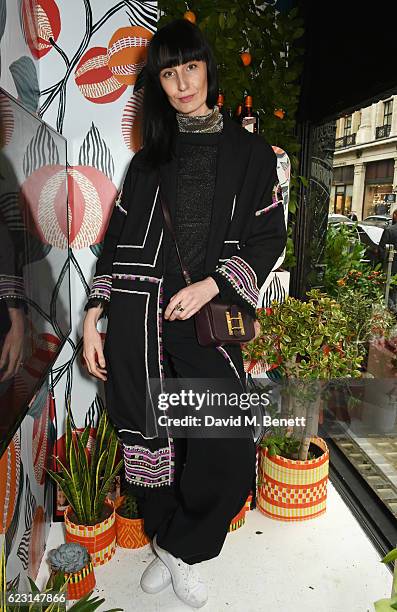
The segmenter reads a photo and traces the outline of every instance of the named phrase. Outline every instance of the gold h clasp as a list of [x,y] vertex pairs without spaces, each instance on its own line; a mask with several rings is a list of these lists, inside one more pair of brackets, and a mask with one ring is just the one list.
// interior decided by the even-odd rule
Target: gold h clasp
[[[241,335],[245,335],[245,331],[241,312],[239,311],[238,310],[237,316],[231,316],[230,312],[226,310],[226,318],[228,329],[229,336],[230,335],[238,335],[236,334],[235,334],[234,330],[238,329]],[[237,320],[238,324],[234,326],[232,323],[233,320]]]

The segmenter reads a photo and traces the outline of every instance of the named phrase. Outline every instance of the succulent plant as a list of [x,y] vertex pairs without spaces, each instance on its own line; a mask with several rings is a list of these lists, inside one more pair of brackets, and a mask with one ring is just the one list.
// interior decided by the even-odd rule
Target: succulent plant
[[58,570],[68,573],[78,572],[86,566],[90,558],[88,551],[85,547],[77,543],[66,543],[61,545],[56,549],[49,551],[48,556],[49,562],[52,568],[57,571]]

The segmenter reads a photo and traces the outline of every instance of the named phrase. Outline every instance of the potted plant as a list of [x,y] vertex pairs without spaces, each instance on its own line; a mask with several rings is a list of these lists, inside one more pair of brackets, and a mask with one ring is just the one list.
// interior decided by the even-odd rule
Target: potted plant
[[[27,603],[20,603],[12,599],[17,593],[16,589],[7,590],[6,567],[4,547],[3,542],[0,566],[0,608],[1,612],[34,612],[38,610],[42,612],[60,612],[66,609],[67,593],[66,593],[68,582],[63,572],[53,572],[48,579],[47,583],[43,589],[39,589],[32,579],[28,578],[31,590],[31,602]],[[90,592],[74,604],[68,608],[69,612],[95,612],[106,600],[94,595]],[[114,608],[103,612],[123,612],[122,608]],[[46,602],[46,595],[48,595],[48,599]]]
[[[340,306],[336,301],[317,289],[313,289],[306,294],[309,299],[305,302],[288,296],[282,304],[273,299],[271,308],[259,314],[261,333],[250,350],[258,355],[265,354],[271,363],[277,363],[279,372],[283,378],[282,407],[281,418],[294,418],[295,425],[272,431],[261,442],[259,451],[259,471],[258,508],[271,518],[288,521],[307,520],[325,512],[328,474],[329,455],[326,443],[317,435],[320,416],[321,400],[327,387],[327,380],[343,377],[361,376],[360,366],[362,359],[353,343],[346,341],[347,322]],[[299,416],[304,427],[296,423]]]
[[352,269],[336,281],[335,298],[341,306],[348,322],[347,339],[354,339],[359,352],[363,357],[363,369],[367,368],[368,353],[371,346],[377,344],[380,339],[384,340],[389,337],[392,330],[396,323],[395,317],[384,304],[384,289],[386,281],[386,275],[379,270],[374,270],[367,266],[362,266],[361,269]]
[[115,518],[116,530],[116,538],[118,546],[125,548],[139,548],[145,546],[150,541],[144,530],[143,518],[140,515],[136,498],[125,489],[120,497],[116,499],[115,504],[116,520]]
[[104,410],[100,416],[95,441],[90,453],[87,448],[87,444],[91,427],[87,426],[82,432],[72,431],[70,411],[69,409],[66,419],[66,432],[65,436],[66,458],[64,464],[57,456],[55,459],[60,471],[58,472],[48,469],[49,474],[58,483],[69,503],[65,513],[66,542],[76,542],[84,545],[90,554],[94,566],[103,564],[112,558],[115,551],[116,538],[114,505],[112,501],[106,499],[113,480],[120,470],[123,464],[122,459],[116,464],[118,445],[116,434]]
[[80,599],[92,591],[96,584],[94,571],[90,556],[86,548],[78,543],[66,543],[61,545],[57,548],[49,551],[48,556],[48,561],[53,572],[62,572],[67,582],[67,591],[68,599]]

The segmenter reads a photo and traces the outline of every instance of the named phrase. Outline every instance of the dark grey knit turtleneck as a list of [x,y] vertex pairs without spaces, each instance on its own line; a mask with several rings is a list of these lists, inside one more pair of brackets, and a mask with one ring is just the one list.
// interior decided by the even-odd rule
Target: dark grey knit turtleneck
[[[194,281],[202,278],[206,247],[211,218],[216,176],[218,141],[223,125],[222,116],[216,106],[209,114],[193,117],[176,113],[179,130],[177,141],[177,191],[173,224],[180,252],[186,266]],[[181,274],[181,268],[174,243],[167,227],[164,236],[166,247],[169,247],[165,270],[165,274]],[[214,121],[215,117],[219,117],[220,121]]]

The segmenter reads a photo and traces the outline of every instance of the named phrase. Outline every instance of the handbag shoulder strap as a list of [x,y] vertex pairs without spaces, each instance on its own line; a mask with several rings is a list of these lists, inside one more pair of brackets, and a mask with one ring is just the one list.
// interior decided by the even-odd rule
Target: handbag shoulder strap
[[169,210],[168,205],[163,198],[161,193],[161,189],[159,189],[159,194],[160,200],[162,207],[164,218],[169,229],[176,246],[177,253],[181,267],[183,275],[187,285],[190,285],[192,282],[190,275],[186,267],[183,262],[179,249],[176,238],[174,229],[172,223]]

